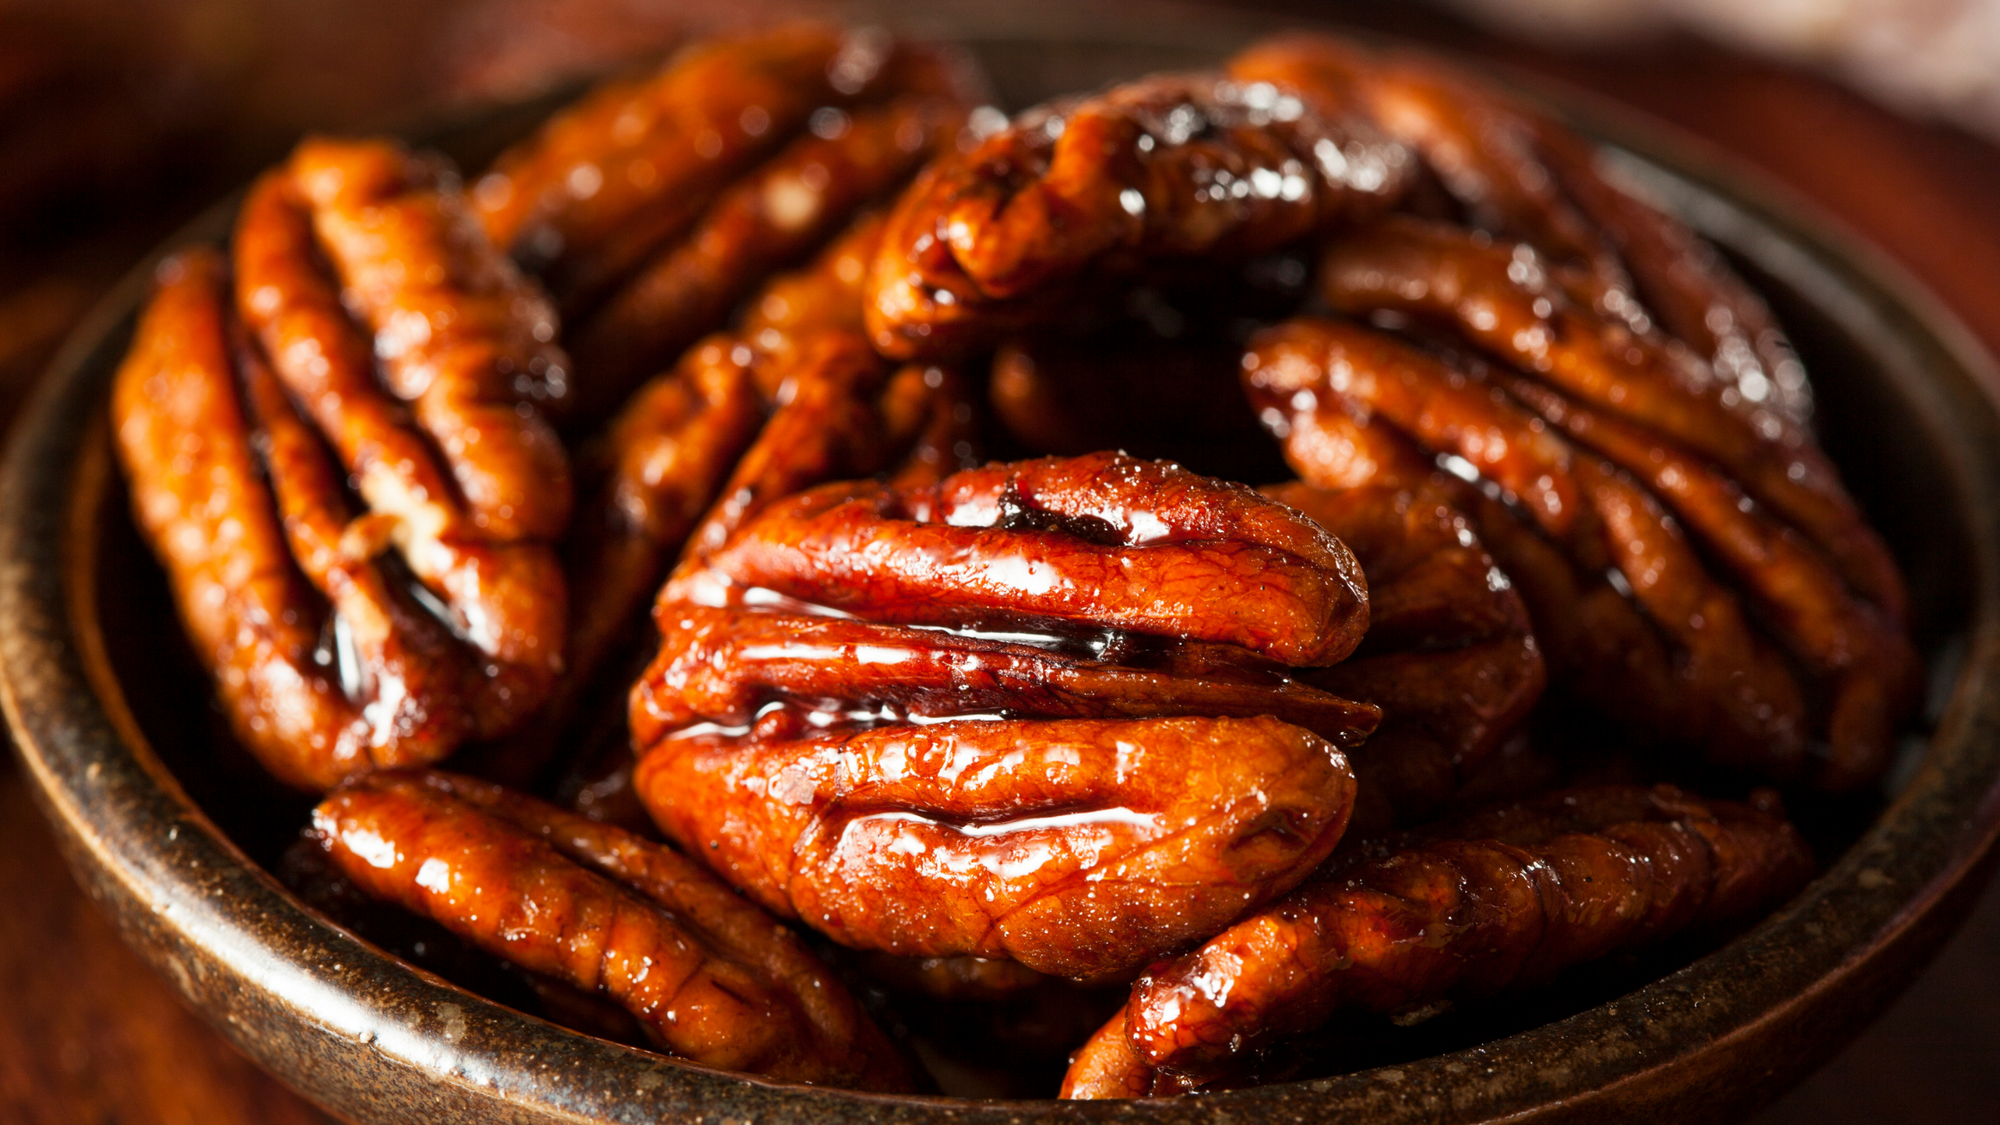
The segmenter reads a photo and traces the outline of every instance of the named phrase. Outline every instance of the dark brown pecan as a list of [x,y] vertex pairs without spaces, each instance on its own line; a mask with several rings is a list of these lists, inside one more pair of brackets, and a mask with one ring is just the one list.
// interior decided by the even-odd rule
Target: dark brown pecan
[[887,1091],[908,1091],[911,1082],[896,1052],[841,985],[796,936],[681,855],[659,845],[474,779],[439,773],[378,773],[329,795],[314,812],[314,836],[344,876],[366,891],[431,919],[480,948],[528,970],[610,998],[637,1017],[648,1035],[664,1049],[703,1064],[783,1079]]
[[[1701,745],[1715,759],[1784,776],[1798,771],[1808,734],[1827,737],[1831,756],[1816,780],[1830,788],[1852,788],[1878,776],[1914,694],[1916,662],[1907,640],[1881,609],[1850,594],[1827,559],[1699,457],[1623,418],[1581,406],[1534,379],[1445,360],[1358,325],[1299,320],[1262,335],[1246,361],[1245,380],[1288,431],[1288,449],[1303,475],[1347,476],[1356,433],[1385,426],[1493,481],[1568,555],[1574,571],[1567,576],[1518,542],[1506,546],[1519,558],[1530,602],[1565,668],[1583,665],[1606,646],[1560,618],[1588,600],[1617,635],[1637,635],[1593,588],[1592,575],[1614,568],[1649,621],[1672,642],[1673,677],[1662,684],[1651,656],[1628,655],[1596,671],[1631,675],[1608,699],[1649,699],[1627,720],[1670,721],[1676,740]],[[1809,717],[1801,678],[1752,625],[1749,607],[1799,663],[1808,679],[1828,686],[1827,706]],[[1727,569],[1728,582],[1715,576],[1681,527]],[[1519,538],[1498,513],[1490,513],[1489,539]]]
[[1239,259],[1269,251],[1380,212],[1397,199],[1406,183],[1407,153],[1356,118],[1324,116],[1266,86],[1255,92],[1217,75],[1166,75],[1122,86],[1096,97],[1032,110],[967,153],[945,156],[927,168],[897,202],[869,277],[866,309],[871,339],[884,353],[902,358],[952,356],[1047,317],[1078,282],[1126,277],[1148,262],[1181,259]]
[[1574,303],[1537,251],[1531,245],[1500,243],[1457,228],[1398,217],[1355,235],[1329,252],[1320,284],[1333,307],[1360,316],[1387,310],[1447,328],[1502,362],[1601,412],[1629,421],[1712,463],[1736,480],[1747,495],[1797,527],[1834,560],[1844,578],[1899,622],[1908,598],[1893,560],[1845,492],[1833,468],[1805,431],[1773,411],[1748,402],[1664,339]]
[[1353,551],[1369,584],[1370,628],[1352,658],[1301,677],[1312,686],[1383,708],[1382,726],[1353,755],[1362,798],[1349,838],[1371,836],[1392,822],[1413,823],[1438,815],[1518,729],[1541,696],[1547,675],[1526,609],[1508,578],[1484,548],[1444,482],[1420,476],[1407,485],[1388,479],[1346,490],[1320,489],[1296,482],[1263,491],[1314,519]]
[[636,379],[652,373],[703,334],[718,326],[730,310],[771,268],[794,261],[843,228],[856,209],[898,187],[923,161],[941,149],[952,152],[969,107],[944,99],[905,97],[882,105],[820,112],[809,132],[730,186],[685,237],[661,250],[588,319],[573,338],[572,350],[583,373],[580,408],[588,415],[621,398]]
[[1167,466],[1106,454],[965,471],[924,486],[826,485],[777,504],[680,569],[655,608],[663,649],[633,693],[631,726],[643,753],[635,784],[659,824],[761,901],[849,944],[907,954],[1006,957],[1058,975],[1093,976],[1141,963],[1296,882],[1331,848],[1347,818],[1354,786],[1341,753],[1373,728],[1378,712],[1302,684],[1284,665],[1338,659],[1352,649],[1367,618],[1359,570],[1339,542],[1279,503]]
[[534,136],[504,153],[473,190],[475,202],[492,240],[542,268],[570,315],[591,308],[656,252],[688,230],[730,184],[761,159],[807,129],[816,112],[866,105],[901,95],[971,106],[979,99],[982,82],[961,54],[940,48],[896,41],[878,30],[842,31],[814,24],[792,24],[759,33],[701,41],[676,54],[652,75],[606,84],[546,123]]
[[1154,967],[1136,983],[1128,1006],[1075,1055],[1063,1097],[1130,1097],[1183,1090],[1214,1082],[1275,1039],[1313,1028],[1344,1007],[1396,1014],[1456,996],[1480,996],[1544,983],[1565,968],[1689,931],[1710,931],[1754,918],[1796,891],[1813,872],[1812,858],[1798,835],[1781,817],[1730,802],[1699,799],[1669,787],[1603,786],[1557,792],[1398,839],[1386,839],[1325,869],[1315,880],[1179,958]]
[[1639,329],[1655,323],[1711,365],[1714,373],[1747,402],[1766,405],[1789,424],[1805,424],[1811,413],[1811,391],[1790,344],[1763,301],[1722,263],[1716,252],[1678,220],[1626,189],[1597,148],[1563,124],[1441,62],[1412,52],[1375,53],[1325,35],[1290,34],[1262,42],[1232,60],[1228,71],[1240,80],[1269,82],[1312,101],[1365,111],[1386,133],[1416,148],[1475,228],[1532,244],[1557,263],[1581,271],[1588,289],[1585,304]]

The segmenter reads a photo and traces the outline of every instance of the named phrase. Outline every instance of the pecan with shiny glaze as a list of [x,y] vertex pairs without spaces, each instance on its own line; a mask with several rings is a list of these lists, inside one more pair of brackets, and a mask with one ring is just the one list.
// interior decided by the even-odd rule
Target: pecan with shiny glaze
[[561,667],[567,598],[552,543],[566,528],[571,503],[567,455],[538,408],[565,398],[567,359],[552,342],[556,323],[540,292],[491,247],[468,218],[444,168],[386,142],[308,139],[287,163],[258,180],[239,217],[234,246],[236,307],[261,358],[335,451],[369,510],[342,533],[340,551],[359,560],[393,547],[423,588],[445,608],[452,628],[482,655],[496,684],[475,709],[474,732],[485,738],[509,730],[539,704]]
[[197,655],[211,672],[236,736],[275,776],[302,789],[326,788],[355,771],[437,760],[473,730],[481,678],[470,653],[371,560],[342,548],[349,520],[338,472],[267,370],[232,331],[225,268],[218,254],[201,248],[167,259],[112,390],[112,419],[140,530],[161,559]]
[[904,359],[955,355],[1046,318],[1079,283],[1120,279],[1158,260],[1247,258],[1380,214],[1404,190],[1408,155],[1355,117],[1324,117],[1290,96],[1261,97],[1216,74],[1163,75],[1116,88],[1100,96],[1032,110],[967,153],[945,156],[928,167],[895,205],[869,277],[866,309],[871,340],[885,353]]
[[1845,491],[1830,462],[1805,430],[1770,410],[1752,406],[1658,336],[1596,313],[1567,296],[1555,269],[1529,244],[1498,243],[1463,229],[1399,217],[1358,233],[1327,252],[1320,285],[1332,307],[1359,317],[1387,310],[1453,331],[1496,359],[1597,410],[1625,419],[1711,462],[1731,476],[1750,497],[1799,529],[1833,560],[1845,579],[1899,622],[1908,599],[1896,564]]
[[810,131],[728,188],[681,241],[669,245],[646,263],[581,325],[570,346],[585,377],[580,383],[584,413],[595,413],[591,404],[617,401],[637,378],[652,373],[700,336],[718,326],[730,310],[770,269],[797,259],[843,228],[855,210],[899,186],[924,160],[940,150],[952,151],[969,107],[951,100],[908,97],[852,111],[822,110]]
[[528,970],[606,996],[631,1012],[658,1046],[698,1063],[788,1080],[887,1091],[909,1090],[911,1081],[894,1049],[835,978],[792,933],[685,858],[662,846],[480,781],[447,773],[375,773],[328,796],[313,813],[313,835],[341,872],[366,892],[436,921],[476,946]]
[[1813,874],[1812,856],[1783,817],[1744,805],[1697,798],[1668,786],[1600,786],[1561,791],[1376,844],[1325,869],[1315,880],[1179,958],[1153,967],[1137,982],[1125,1010],[1078,1052],[1062,1092],[1065,1097],[1129,1097],[1182,1090],[1219,1080],[1272,1040],[1313,1028],[1346,1007],[1395,1014],[1458,996],[1478,997],[1544,983],[1565,968],[1691,931],[1712,931],[1754,918],[1796,891]]
[[571,314],[587,311],[661,248],[684,234],[737,177],[810,126],[816,112],[874,103],[900,94],[966,105],[977,103],[983,84],[963,55],[943,48],[894,40],[879,30],[843,31],[815,24],[791,24],[756,33],[698,42],[675,54],[653,74],[606,84],[551,119],[534,136],[506,151],[477,183],[472,194],[491,238],[540,268]]
[[1257,494],[1164,465],[1107,454],[966,471],[924,487],[830,484],[775,505],[674,577],[654,613],[666,642],[633,694],[631,723],[643,756],[634,782],[657,822],[763,902],[853,945],[909,954],[1005,957],[1059,975],[1094,976],[1142,962],[1297,881],[1332,847],[1347,817],[1354,784],[1337,747],[1353,746],[1376,723],[1377,711],[1302,685],[1287,665],[1345,656],[1366,626],[1365,592],[1352,557],[1319,527]]
[[1407,485],[1388,479],[1350,489],[1330,491],[1295,482],[1262,491],[1313,519],[1352,549],[1369,584],[1370,629],[1352,658],[1301,676],[1311,686],[1382,707],[1383,723],[1353,755],[1362,798],[1349,838],[1371,835],[1393,822],[1418,822],[1448,806],[1466,782],[1522,724],[1541,696],[1547,672],[1524,605],[1441,480],[1421,476]]
[[1804,373],[1783,331],[1762,300],[1722,262],[1714,249],[1673,216],[1639,196],[1605,155],[1562,122],[1436,59],[1413,52],[1375,52],[1329,36],[1295,32],[1258,43],[1232,60],[1227,70],[1240,80],[1268,82],[1320,104],[1362,108],[1383,131],[1415,148],[1476,229],[1533,244],[1558,264],[1579,270],[1587,282],[1584,304],[1640,330],[1655,324],[1702,359],[1744,401],[1769,407],[1783,422],[1802,426],[1811,415],[1811,393]]
[[[1362,326],[1301,319],[1263,335],[1246,366],[1246,380],[1290,418],[1345,412],[1408,435],[1425,448],[1452,455],[1514,497],[1525,514],[1573,562],[1576,593],[1586,593],[1589,576],[1613,568],[1649,621],[1672,644],[1673,701],[1646,704],[1642,713],[1674,722],[1672,740],[1700,746],[1714,760],[1785,777],[1801,770],[1808,736],[1827,737],[1830,755],[1815,780],[1829,788],[1852,788],[1880,775],[1897,727],[1913,700],[1916,661],[1901,633],[1841,587],[1828,565],[1710,471],[1679,453],[1674,444],[1570,403],[1538,384],[1473,364],[1456,365]],[[1640,479],[1567,435],[1577,431],[1639,473]],[[1649,676],[1612,696],[1655,695],[1662,686]],[[1797,670],[1753,622],[1764,625],[1804,666]],[[1808,711],[1808,682],[1829,689],[1825,704]],[[1720,576],[1696,549],[1697,541],[1725,562]],[[1648,661],[1623,667],[1642,675],[1652,670]]]
[[800,920],[844,944],[905,954],[1005,957],[1054,976],[1093,977],[1139,964],[1215,929],[1297,882],[1331,849],[1345,823],[1354,784],[1337,750],[1307,730],[1269,718],[1186,718],[1122,720],[952,721],[825,733],[768,721],[748,739],[698,734],[656,743],[638,765],[634,784],[664,830],[773,912]]

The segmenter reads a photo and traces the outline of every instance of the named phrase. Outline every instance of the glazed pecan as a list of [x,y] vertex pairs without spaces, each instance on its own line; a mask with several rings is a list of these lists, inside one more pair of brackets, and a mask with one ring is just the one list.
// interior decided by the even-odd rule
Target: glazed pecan
[[[1914,696],[1916,660],[1907,640],[1885,610],[1850,593],[1827,558],[1702,459],[1639,425],[1574,403],[1538,380],[1439,357],[1358,325],[1301,320],[1263,334],[1246,360],[1245,381],[1293,435],[1290,451],[1303,476],[1351,474],[1338,464],[1354,443],[1320,440],[1331,432],[1387,426],[1494,482],[1572,562],[1567,577],[1514,544],[1540,588],[1529,607],[1558,612],[1589,600],[1620,637],[1643,632],[1609,608],[1590,576],[1614,570],[1650,623],[1672,643],[1667,678],[1643,645],[1594,674],[1633,673],[1607,697],[1613,707],[1634,696],[1646,701],[1624,719],[1668,720],[1673,739],[1701,746],[1714,759],[1784,777],[1800,771],[1810,736],[1826,737],[1830,750],[1817,782],[1846,789],[1878,777]],[[1548,616],[1551,645],[1583,647],[1563,653],[1559,665],[1580,666],[1603,644]],[[1785,653],[1802,663],[1805,678],[1827,687],[1828,703],[1809,715],[1803,683]],[[1719,579],[1682,529],[1683,523],[1729,573]],[[1496,513],[1488,538],[1519,536]],[[1776,636],[1783,653],[1752,626],[1759,619]]]
[[1242,259],[1310,238],[1379,213],[1400,197],[1410,161],[1402,146],[1382,141],[1365,122],[1350,116],[1324,116],[1266,85],[1253,90],[1216,75],[1166,75],[1119,87],[1097,97],[1032,110],[967,153],[943,156],[922,173],[893,209],[869,278],[866,308],[871,339],[883,353],[903,358],[952,356],[1049,317],[1085,282],[1117,281],[1156,261]]
[[[457,700],[468,678],[456,645],[422,609],[407,604],[375,563],[339,549],[347,521],[336,472],[261,366],[253,367],[250,406],[269,417],[255,429],[240,392],[223,262],[202,248],[167,259],[114,385],[111,412],[138,524],[167,571],[183,623],[214,680],[238,739],[277,777],[303,788],[323,788],[372,766],[427,762],[443,756],[472,726]],[[335,644],[367,678],[349,695],[336,664]],[[337,616],[326,614],[294,557],[293,548]],[[286,488],[283,514],[266,475]]]
[[1355,235],[1327,253],[1320,287],[1334,308],[1359,316],[1388,310],[1452,330],[1497,360],[1549,384],[1552,390],[1640,426],[1712,463],[1735,479],[1748,496],[1797,528],[1833,560],[1846,580],[1899,622],[1908,599],[1894,561],[1841,486],[1837,474],[1806,431],[1771,410],[1754,406],[1662,338],[1576,304],[1533,245],[1495,242],[1463,229],[1398,217]]
[[1447,807],[1527,717],[1541,696],[1547,673],[1524,606],[1508,578],[1483,547],[1446,483],[1425,475],[1403,485],[1384,474],[1368,485],[1335,491],[1293,482],[1263,491],[1313,519],[1353,551],[1369,584],[1370,628],[1352,658],[1301,676],[1311,686],[1382,707],[1383,723],[1353,755],[1361,797],[1349,838],[1365,838],[1394,822],[1412,823],[1431,818]]
[[1257,494],[1164,465],[1104,454],[965,471],[927,486],[825,485],[772,506],[716,548],[690,559],[663,591],[655,615],[665,643],[631,699],[639,792],[660,825],[763,903],[852,945],[909,954],[1005,957],[1057,975],[1093,976],[1135,964],[1213,928],[1303,877],[1340,836],[1354,785],[1341,752],[1373,728],[1378,712],[1301,684],[1285,665],[1340,660],[1366,625],[1366,595],[1352,555],[1316,526]]
[[[606,84],[546,123],[534,136],[505,152],[475,186],[473,197],[492,240],[540,268],[570,315],[586,311],[698,221],[730,184],[764,157],[816,123],[820,131],[836,133],[834,114],[902,95],[943,105],[976,105],[983,83],[962,54],[936,47],[895,41],[878,30],[843,31],[812,24],[793,24],[758,33],[699,42],[674,55],[652,75]],[[792,152],[766,171],[777,181]]]
[[476,712],[476,733],[488,737],[511,728],[538,705],[561,667],[566,597],[552,542],[564,532],[571,508],[567,455],[535,405],[560,403],[567,395],[567,360],[553,342],[557,324],[538,291],[483,239],[466,214],[445,168],[384,142],[307,140],[287,163],[258,180],[239,217],[234,246],[237,309],[271,368],[340,457],[369,511],[343,534],[342,551],[362,558],[393,546],[419,582],[446,607],[453,629],[490,661],[496,686]]
[[[234,300],[220,259],[203,250],[170,260],[117,381],[112,413],[140,524],[169,572],[188,629],[217,682],[238,737],[272,772],[291,785],[319,789],[371,767],[436,761],[465,739],[499,734],[521,722],[560,670],[565,591],[548,539],[567,518],[566,458],[532,403],[560,396],[564,360],[548,343],[554,322],[509,266],[460,221],[458,200],[435,167],[383,143],[311,141],[254,188],[239,222]],[[356,516],[345,483],[351,481],[370,510]],[[389,254],[411,271],[384,268]]]
[[1322,35],[1290,33],[1259,43],[1232,60],[1227,70],[1240,80],[1268,82],[1318,104],[1363,111],[1387,134],[1414,147],[1476,229],[1532,244],[1556,263],[1581,271],[1586,280],[1586,305],[1642,331],[1654,322],[1712,366],[1713,373],[1747,402],[1767,406],[1785,423],[1802,426],[1811,415],[1811,394],[1803,368],[1765,303],[1680,221],[1629,191],[1594,145],[1553,119],[1437,60],[1411,52],[1372,53],[1355,44]]
[[911,1082],[897,1053],[838,981],[792,933],[673,850],[483,782],[448,773],[377,773],[330,794],[314,811],[313,834],[340,871],[366,892],[436,921],[460,937],[521,967],[608,997],[631,1012],[658,1046],[702,1064],[789,1080],[888,1091],[909,1090]]
[[773,268],[800,257],[839,230],[859,207],[899,186],[926,159],[940,150],[952,152],[969,107],[951,99],[907,97],[849,112],[826,108],[814,117],[811,131],[730,186],[681,240],[661,250],[580,327],[571,344],[578,365],[588,376],[580,389],[603,404],[618,400],[635,379],[652,373],[704,333],[718,326],[733,305]]
[[1690,931],[1712,931],[1756,917],[1796,891],[1813,872],[1813,859],[1796,832],[1780,817],[1748,806],[1693,797],[1667,786],[1602,786],[1560,791],[1399,838],[1387,838],[1327,867],[1309,883],[1180,957],[1152,968],[1136,983],[1126,1008],[1075,1055],[1063,1097],[1129,1097],[1176,1092],[1217,1082],[1273,1040],[1316,1027],[1339,1009],[1408,1012],[1450,997],[1477,997],[1544,983],[1565,968]]

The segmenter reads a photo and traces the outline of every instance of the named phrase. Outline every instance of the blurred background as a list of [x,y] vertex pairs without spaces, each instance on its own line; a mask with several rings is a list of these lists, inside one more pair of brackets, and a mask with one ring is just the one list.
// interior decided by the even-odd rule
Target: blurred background
[[[301,131],[374,129],[495,99],[513,99],[656,54],[690,32],[807,11],[863,20],[880,8],[735,0],[726,10],[679,0],[0,0],[0,422],[8,422],[73,324],[152,244],[288,150]],[[1783,184],[1902,264],[1996,352],[2000,345],[2000,0],[1438,0],[1431,4],[1365,2],[1229,4],[1231,15],[1305,19],[1399,35],[1598,92],[1677,127]],[[0,768],[0,1102],[0,1120],[31,1123],[325,1122],[209,1032],[129,953],[70,880],[10,758]],[[1757,1119],[1762,1125],[1863,1122],[1948,1123],[2000,1121],[2000,898],[1991,893],[1966,928],[1888,1016],[1819,1074]],[[1127,4],[1136,25],[1208,15],[1192,3]],[[1010,19],[1076,20],[1074,7],[1055,4],[1008,8]],[[931,4],[916,19],[949,22],[949,8]]]

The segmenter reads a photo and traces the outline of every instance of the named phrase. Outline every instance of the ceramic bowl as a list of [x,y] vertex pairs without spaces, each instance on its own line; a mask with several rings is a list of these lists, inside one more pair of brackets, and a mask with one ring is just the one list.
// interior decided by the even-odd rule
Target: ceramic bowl
[[[1933,693],[1925,718],[1883,794],[1830,812],[1823,874],[1783,910],[1729,944],[1660,975],[1465,1022],[1418,1053],[1313,1080],[1190,1099],[1108,1104],[870,1096],[769,1083],[702,1068],[567,1031],[487,1000],[385,954],[302,905],[265,870],[306,804],[239,778],[173,620],[163,581],[134,535],[110,452],[105,401],[152,264],[137,269],[63,351],[19,425],[0,480],[0,695],[23,766],[77,876],[142,955],[240,1049],[317,1103],[354,1122],[918,1122],[1139,1121],[1156,1124],[1242,1120],[1424,1122],[1716,1119],[1761,1106],[1829,1056],[1894,998],[1962,919],[1987,879],[2000,816],[2000,379],[1967,334],[1885,261],[1810,218],[1808,210],[1687,149],[1582,110],[1619,165],[1721,245],[1771,298],[1817,380],[1824,441],[1909,573]],[[1013,104],[1152,70],[1208,63],[1264,28],[1235,17],[1120,22],[1065,4],[1035,22],[991,14],[965,34]],[[492,110],[424,138],[475,168],[549,109],[548,103]],[[234,204],[225,202],[165,247],[225,235]]]

